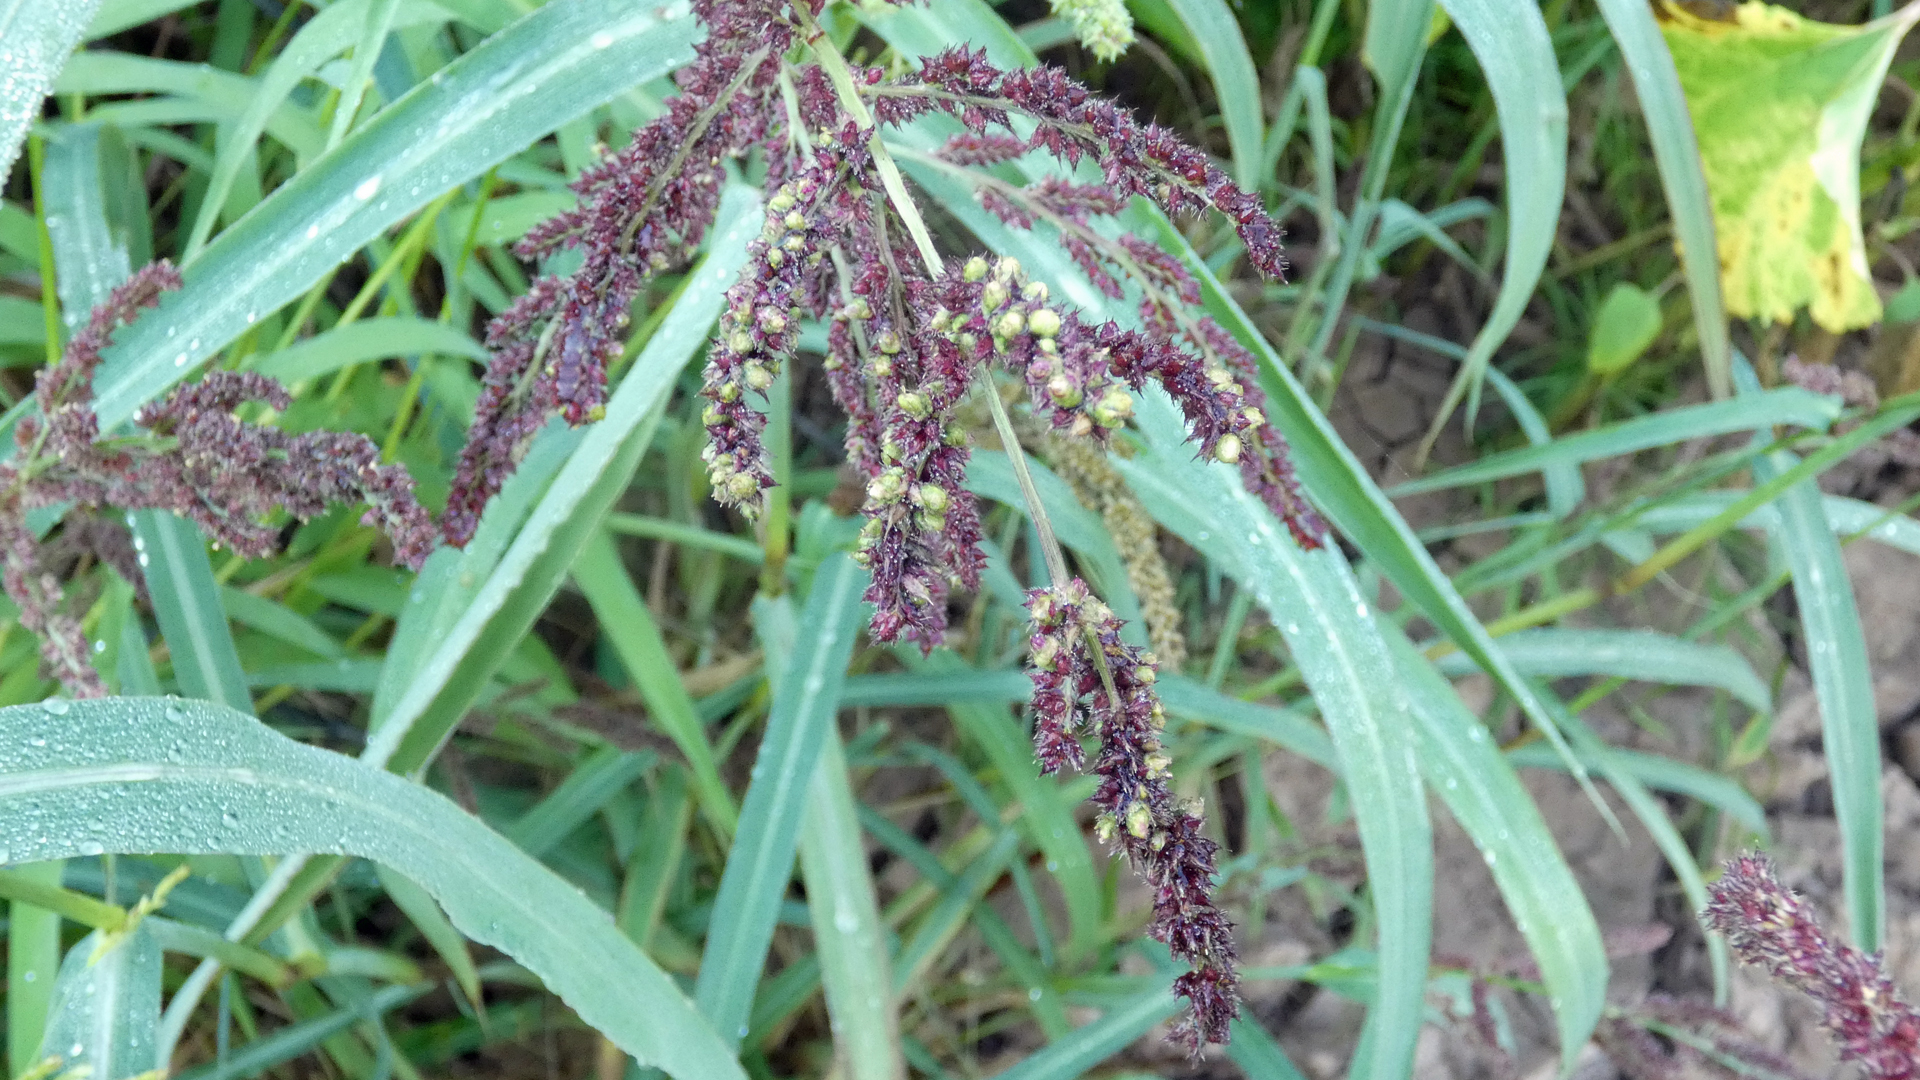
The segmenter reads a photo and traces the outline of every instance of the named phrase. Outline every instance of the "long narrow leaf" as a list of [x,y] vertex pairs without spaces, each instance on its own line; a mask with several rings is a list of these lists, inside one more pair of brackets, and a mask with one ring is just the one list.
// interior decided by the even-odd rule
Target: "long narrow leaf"
[[1604,1007],[1609,968],[1599,925],[1531,797],[1478,718],[1468,712],[1458,696],[1396,627],[1381,630],[1395,655],[1418,721],[1420,764],[1431,785],[1481,852],[1509,911],[1535,957],[1552,1002],[1561,1043],[1563,1068],[1570,1070],[1598,1022]]
[[96,407],[103,430],[111,430],[269,312],[300,295],[348,255],[451,187],[475,177],[539,137],[631,87],[666,73],[691,58],[692,20],[685,18],[662,20],[653,4],[582,0],[555,0],[450,64],[272,194],[247,217],[226,230],[183,273],[187,284],[119,335],[96,379]]
[[81,939],[69,951],[60,971],[40,1058],[59,1057],[61,1072],[85,1067],[84,1075],[101,1080],[125,1080],[158,1068],[156,1032],[160,1019],[162,958],[159,943],[144,924],[136,924],[131,931],[113,935],[110,941],[99,929]]
[[827,1005],[836,1039],[836,1054],[850,1080],[904,1080],[907,1071],[900,1050],[898,1013],[885,925],[881,917],[838,732],[827,732],[806,800],[800,843],[800,856]]
[[[691,274],[693,278],[607,403],[605,418],[588,429],[528,515],[527,523],[496,551],[498,561],[470,580],[460,553],[439,552],[420,577],[397,632],[410,638],[416,653],[390,655],[394,678],[382,680],[393,696],[377,696],[367,758],[376,761],[423,759],[477,697],[487,678],[547,604],[603,516],[626,486],[647,440],[640,438],[643,421],[655,412],[704,338],[745,258],[747,240],[760,231],[756,200],[738,189],[725,197],[709,255]],[[488,532],[488,516],[512,510],[496,501],[482,521],[481,532]]]
[[1231,175],[1241,187],[1252,190],[1259,186],[1264,122],[1261,111],[1262,94],[1256,70],[1238,21],[1224,0],[1168,0],[1197,45],[1214,83],[1216,98],[1227,133],[1232,159]]
[[240,713],[207,703],[164,699],[111,698],[0,709],[0,842],[13,862],[99,853],[280,854],[304,851],[356,856],[383,863],[411,877],[436,898],[463,934],[512,955],[630,1055],[687,1079],[744,1076],[730,1052],[679,989],[580,892],[434,792],[355,760],[292,742]]
[[739,829],[722,875],[695,993],[701,1008],[731,1046],[746,1034],[756,984],[763,968],[780,903],[792,876],[802,814],[824,742],[830,735],[855,638],[868,613],[860,598],[869,576],[845,555],[836,555],[817,571],[804,615],[798,616],[782,601],[761,601],[755,619],[771,663],[783,665],[774,683],[774,701],[741,812]]
[[33,122],[39,118],[42,102],[100,5],[100,0],[63,0],[54,4],[41,0],[0,0],[0,41],[7,46],[0,58],[0,182],[8,175]]
[[1633,0],[1598,0],[1599,9],[1617,43],[1635,88],[1637,102],[1647,124],[1655,160],[1673,222],[1676,242],[1685,272],[1706,375],[1713,397],[1726,398],[1732,391],[1731,349],[1720,279],[1719,257],[1711,206],[1693,122],[1672,57],[1649,5]]
[[1269,512],[1243,488],[1228,468],[1193,462],[1178,411],[1162,394],[1150,394],[1138,417],[1155,453],[1117,462],[1148,510],[1250,590],[1281,630],[1332,734],[1359,828],[1379,930],[1379,991],[1368,1019],[1373,1055],[1354,1075],[1387,1080],[1407,1076],[1420,1026],[1431,935],[1432,840],[1416,749],[1418,731],[1393,660],[1344,559],[1331,549],[1303,553]]
[[1466,360],[1435,417],[1426,444],[1430,444],[1464,394],[1470,420],[1476,414],[1484,372],[1492,356],[1517,323],[1533,293],[1554,242],[1565,188],[1568,112],[1551,38],[1539,5],[1529,0],[1439,0],[1479,61],[1495,101],[1501,135],[1503,176],[1508,206],[1506,259],[1502,283],[1487,321],[1475,337]]

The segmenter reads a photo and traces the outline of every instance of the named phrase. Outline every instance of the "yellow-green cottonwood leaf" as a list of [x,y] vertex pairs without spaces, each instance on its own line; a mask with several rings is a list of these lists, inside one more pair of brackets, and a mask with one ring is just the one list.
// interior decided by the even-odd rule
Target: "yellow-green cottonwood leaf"
[[1881,309],[1870,278],[1859,218],[1859,153],[1868,117],[1897,44],[1920,15],[1920,3],[1860,27],[1823,24],[1767,3],[1738,4],[1727,19],[1708,19],[1665,3],[1663,28],[1693,118],[1714,212],[1723,285],[1730,313],[1786,321],[1803,305],[1820,326],[1836,332],[1876,322]]

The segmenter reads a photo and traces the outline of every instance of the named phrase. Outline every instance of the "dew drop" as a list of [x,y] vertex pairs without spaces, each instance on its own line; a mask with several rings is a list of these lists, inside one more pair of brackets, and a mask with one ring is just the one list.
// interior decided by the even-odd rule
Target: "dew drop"
[[1042,996],[1042,990],[1038,987],[1029,988],[1028,995],[1029,1000],[1033,1002],[1038,1002]]
[[176,367],[185,367],[188,361],[188,354],[185,352],[181,352],[176,357],[174,362]]
[[311,224],[306,232],[306,239],[311,240],[316,239],[319,234],[319,228],[318,224]]
[[859,930],[859,920],[852,912],[842,911],[836,914],[834,922],[836,929],[843,934],[851,934]]
[[38,972],[30,969],[23,973],[22,980],[29,983],[37,981]]
[[380,188],[381,179],[377,174],[366,179],[354,189],[354,194],[357,199],[363,202],[371,200]]
[[614,42],[613,36],[609,33],[603,31],[594,34],[590,39],[590,43],[595,50],[602,50],[611,46]]
[[77,850],[83,856],[99,856],[104,854],[104,847],[101,843],[94,841],[87,841],[79,844]]
[[41,704],[46,713],[57,716],[64,715],[69,711],[70,703],[66,699],[58,698],[49,698]]

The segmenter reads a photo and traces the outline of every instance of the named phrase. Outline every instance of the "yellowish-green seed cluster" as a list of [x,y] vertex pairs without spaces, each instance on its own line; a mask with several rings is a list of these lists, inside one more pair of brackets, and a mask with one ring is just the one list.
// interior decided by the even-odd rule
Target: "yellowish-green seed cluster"
[[1134,42],[1132,19],[1123,0],[1052,0],[1052,9],[1055,15],[1068,23],[1080,43],[1102,61],[1113,61]]

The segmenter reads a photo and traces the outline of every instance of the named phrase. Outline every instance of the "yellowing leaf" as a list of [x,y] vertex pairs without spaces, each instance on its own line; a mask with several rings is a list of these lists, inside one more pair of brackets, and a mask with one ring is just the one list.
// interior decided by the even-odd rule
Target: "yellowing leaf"
[[1669,2],[1663,7],[1663,29],[1691,110],[1713,208],[1722,280],[1730,313],[1785,322],[1804,306],[1818,325],[1835,332],[1872,324],[1882,311],[1869,274],[1859,215],[1859,153],[1868,117],[1897,44],[1920,14],[1920,2],[1863,26],[1843,26],[1814,22],[1784,8],[1757,2],[1739,4],[1725,20],[1700,17]]

